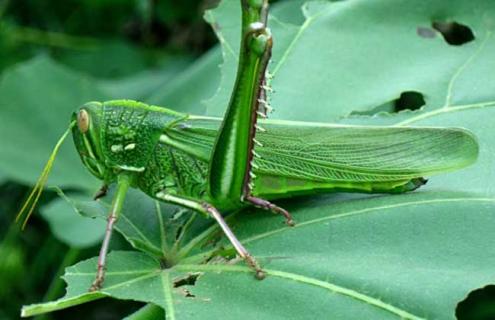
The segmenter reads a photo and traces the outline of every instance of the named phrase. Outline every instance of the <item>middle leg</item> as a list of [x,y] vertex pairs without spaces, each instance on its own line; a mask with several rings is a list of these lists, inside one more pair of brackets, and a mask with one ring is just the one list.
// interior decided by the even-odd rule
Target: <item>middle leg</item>
[[256,278],[260,280],[265,278],[265,273],[256,260],[247,250],[237,238],[228,225],[218,210],[210,204],[205,202],[201,202],[165,193],[166,192],[161,192],[156,195],[156,197],[167,202],[176,204],[202,213],[215,219],[218,224],[233,246],[239,256],[244,259],[249,266],[255,271]]

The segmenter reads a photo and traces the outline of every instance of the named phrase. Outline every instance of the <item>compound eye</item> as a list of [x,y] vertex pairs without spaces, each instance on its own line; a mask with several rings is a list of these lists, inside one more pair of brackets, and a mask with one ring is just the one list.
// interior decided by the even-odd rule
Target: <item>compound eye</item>
[[77,116],[77,124],[80,131],[83,134],[87,132],[89,128],[89,115],[87,111],[83,109],[81,110],[80,110]]

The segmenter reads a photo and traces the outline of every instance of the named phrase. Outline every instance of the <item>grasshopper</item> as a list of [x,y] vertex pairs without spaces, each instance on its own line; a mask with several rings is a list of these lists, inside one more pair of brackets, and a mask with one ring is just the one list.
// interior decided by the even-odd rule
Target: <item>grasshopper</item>
[[273,42],[267,23],[268,0],[242,0],[242,24],[241,43],[236,81],[224,119],[186,114],[129,100],[116,100],[105,102],[89,102],[81,107],[73,114],[70,126],[56,145],[35,187],[17,217],[27,212],[24,224],[33,211],[41,193],[61,143],[71,133],[82,162],[92,175],[103,181],[103,186],[95,198],[103,196],[110,184],[116,184],[116,190],[108,216],[107,227],[100,251],[95,279],[90,290],[99,290],[104,282],[106,258],[113,228],[121,212],[128,188],[138,188],[153,198],[194,210],[215,219],[237,252],[254,271],[257,278],[262,279],[265,275],[261,266],[236,237],[221,214],[249,206],[255,206],[284,216],[287,224],[292,227],[294,222],[289,212],[270,201],[300,195],[334,192],[401,193],[414,190],[427,182],[423,177],[463,168],[475,161],[478,153],[478,145],[474,136],[466,130],[455,128],[376,127],[340,125],[265,119],[270,108],[266,101],[269,88],[266,75]]

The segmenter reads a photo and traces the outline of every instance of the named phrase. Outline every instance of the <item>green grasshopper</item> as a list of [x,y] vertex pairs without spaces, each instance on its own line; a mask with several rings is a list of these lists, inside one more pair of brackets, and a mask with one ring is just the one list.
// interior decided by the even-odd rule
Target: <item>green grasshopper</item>
[[106,257],[113,227],[121,212],[128,188],[138,188],[153,198],[194,210],[215,219],[237,252],[255,272],[257,278],[262,279],[265,275],[262,268],[236,237],[222,217],[223,213],[249,206],[256,206],[284,216],[289,227],[294,224],[291,214],[270,201],[300,195],[334,192],[401,193],[414,190],[427,181],[422,177],[458,169],[475,162],[479,148],[474,136],[465,130],[454,128],[366,127],[265,119],[268,111],[266,73],[272,47],[272,38],[267,25],[268,0],[242,0],[242,35],[237,76],[233,92],[224,119],[191,115],[127,100],[87,103],[74,113],[69,128],[58,142],[33,191],[20,211],[18,218],[27,212],[25,223],[33,211],[63,140],[72,132],[74,143],[84,165],[94,176],[103,181],[103,186],[95,198],[103,196],[110,184],[116,184],[116,190],[108,217],[107,227],[99,256],[96,276],[90,290],[99,290],[104,283]]

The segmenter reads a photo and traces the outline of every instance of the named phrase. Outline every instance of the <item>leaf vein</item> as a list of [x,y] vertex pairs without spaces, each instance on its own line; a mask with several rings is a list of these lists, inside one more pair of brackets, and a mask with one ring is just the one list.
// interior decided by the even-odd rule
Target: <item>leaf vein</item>
[[[417,320],[424,319],[399,308],[395,306],[357,291],[334,284],[327,281],[323,281],[315,278],[309,277],[299,274],[271,269],[265,269],[266,273],[273,276],[298,282],[326,289],[335,293],[350,297],[376,307],[397,315],[404,319],[412,319]],[[211,271],[240,272],[245,272],[249,273],[253,271],[246,267],[240,266],[218,265],[178,265],[177,268],[183,271],[202,271],[206,272]]]
[[449,82],[447,92],[444,108],[448,108],[450,106],[452,97],[454,83],[455,83],[457,79],[471,62],[482,52],[488,40],[491,36],[491,32],[489,31],[488,30],[486,37],[478,47],[468,59],[458,68],[451,78]]
[[168,272],[162,272],[161,277],[161,279],[163,291],[165,301],[166,309],[166,319],[172,320],[176,319],[175,315],[175,311],[173,303],[173,296],[171,291],[171,287],[170,276]]

